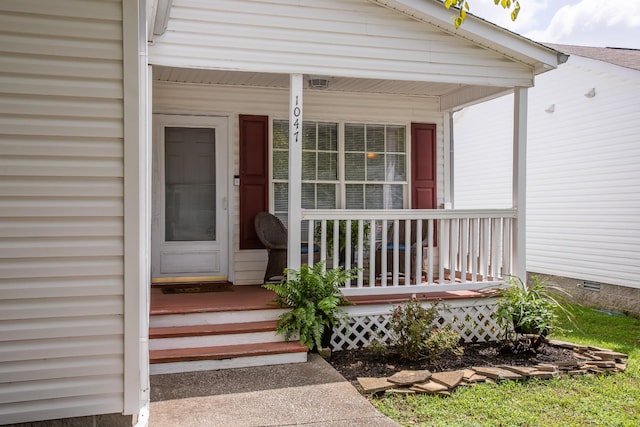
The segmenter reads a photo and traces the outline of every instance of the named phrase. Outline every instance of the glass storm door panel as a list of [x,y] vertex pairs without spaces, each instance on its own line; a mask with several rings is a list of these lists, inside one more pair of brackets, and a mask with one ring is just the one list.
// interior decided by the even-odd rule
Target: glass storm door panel
[[215,129],[205,128],[191,128],[165,127],[165,240],[169,242],[210,241],[216,241],[216,220],[215,143]]
[[226,280],[228,271],[227,242],[228,237],[227,214],[226,151],[227,138],[226,131],[226,119],[206,117],[168,116],[153,116],[156,122],[154,140],[154,177],[152,235],[152,278],[171,277],[197,277],[206,276],[207,280],[217,279]]

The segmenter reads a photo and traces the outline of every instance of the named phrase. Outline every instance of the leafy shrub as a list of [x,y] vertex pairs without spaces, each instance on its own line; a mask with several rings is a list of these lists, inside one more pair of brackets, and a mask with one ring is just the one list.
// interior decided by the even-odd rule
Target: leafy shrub
[[373,340],[369,343],[368,348],[376,358],[381,358],[387,355],[388,350],[385,344],[378,340]]
[[566,291],[560,288],[546,285],[536,276],[532,276],[529,280],[529,284],[524,284],[520,278],[509,278],[507,289],[503,291],[496,305],[496,318],[499,324],[505,328],[505,338],[513,337],[517,339],[520,334],[538,336],[530,343],[533,349],[537,348],[547,335],[551,334],[557,327],[558,311],[562,311],[568,314],[559,299],[560,294],[569,295]]
[[438,303],[432,304],[429,308],[425,308],[418,300],[414,299],[404,305],[400,305],[394,308],[390,321],[390,326],[393,333],[393,344],[401,357],[410,360],[426,359],[434,361],[449,350],[454,354],[462,354],[462,349],[459,344],[459,336],[455,331],[433,325],[438,315]]
[[323,262],[319,262],[310,267],[306,264],[301,265],[300,271],[285,269],[283,282],[276,284],[265,284],[264,287],[275,292],[278,305],[282,307],[291,307],[290,311],[286,312],[279,317],[276,331],[288,340],[295,334],[299,333],[301,343],[311,349],[322,348],[322,335],[328,330],[332,330],[334,326],[341,318],[346,317],[346,313],[339,306],[349,303],[343,296],[339,287],[356,276],[357,269],[345,270],[338,268],[326,270]]
[[425,357],[429,360],[439,360],[443,355],[449,351],[457,356],[461,356],[463,353],[463,348],[459,345],[460,337],[458,333],[448,328],[434,328],[431,333],[424,342],[424,347],[422,351]]

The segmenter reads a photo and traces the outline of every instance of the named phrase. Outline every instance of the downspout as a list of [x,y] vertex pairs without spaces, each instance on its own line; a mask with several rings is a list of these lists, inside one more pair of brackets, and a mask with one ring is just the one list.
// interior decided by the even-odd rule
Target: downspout
[[514,90],[514,125],[513,148],[513,169],[512,206],[516,211],[516,217],[512,233],[512,274],[518,277],[525,284],[527,279],[526,264],[526,168],[527,134],[527,111],[528,95],[527,88],[517,87]]
[[149,393],[148,349],[150,256],[150,200],[149,99],[149,73],[147,51],[146,0],[122,1],[123,23],[123,90],[124,198],[124,275],[124,329],[123,415],[132,415],[134,425],[143,427],[148,424]]
[[444,113],[444,149],[445,153],[444,158],[445,163],[444,170],[445,181],[444,204],[444,209],[455,209],[455,179],[454,144],[454,126],[453,115],[456,111],[449,110]]

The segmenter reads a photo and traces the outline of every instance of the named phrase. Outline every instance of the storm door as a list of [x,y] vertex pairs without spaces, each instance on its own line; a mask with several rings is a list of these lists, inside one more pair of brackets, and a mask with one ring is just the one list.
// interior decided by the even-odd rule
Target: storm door
[[216,117],[154,115],[153,210],[152,215],[152,276],[155,282],[165,281],[169,278],[179,281],[195,281],[228,280],[228,234],[227,141],[227,118]]

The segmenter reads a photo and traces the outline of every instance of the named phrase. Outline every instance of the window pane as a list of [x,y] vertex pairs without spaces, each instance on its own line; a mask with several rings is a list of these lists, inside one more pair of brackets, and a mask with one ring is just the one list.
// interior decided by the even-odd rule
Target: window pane
[[315,184],[303,183],[302,186],[302,192],[301,207],[305,209],[315,209]]
[[386,147],[387,152],[405,152],[405,126],[387,126],[386,129],[387,144]]
[[308,152],[310,151],[303,151],[302,156],[302,180],[316,180],[316,152],[314,151]]
[[345,153],[345,176],[346,180],[355,181],[360,181],[365,180],[365,157],[364,153],[359,153],[355,154],[349,153]]
[[289,137],[288,120],[273,120],[273,149],[288,149],[288,139]]
[[302,146],[303,150],[316,150],[316,126],[315,122],[303,122],[302,141]]
[[337,123],[318,123],[318,149],[328,151],[338,151],[338,138]]
[[318,180],[338,180],[338,169],[337,165],[338,161],[338,153],[336,152],[331,153],[319,152],[318,155]]
[[406,156],[397,154],[389,154],[385,157],[387,158],[387,163],[386,167],[387,171],[386,176],[386,181],[406,181]]
[[385,175],[384,154],[368,153],[367,156],[367,181],[385,181]]
[[278,217],[285,227],[286,228],[288,229],[288,212],[284,211],[286,212],[278,212],[274,215],[277,217]]
[[345,151],[364,151],[365,144],[364,143],[364,125],[356,124],[345,124]]
[[345,189],[346,197],[346,209],[364,209],[364,185],[360,184],[348,184]]
[[367,152],[385,152],[384,142],[385,134],[385,130],[384,126],[372,125],[367,125],[366,140],[366,148]]
[[288,151],[273,150],[273,170],[272,174],[274,179],[288,179]]
[[336,184],[317,184],[317,209],[334,209],[337,207],[336,200]]
[[274,207],[276,212],[286,212],[288,205],[288,183],[274,183]]
[[365,209],[384,209],[383,198],[383,185],[365,185]]
[[384,202],[383,209],[403,209],[403,185],[395,185],[384,185]]

